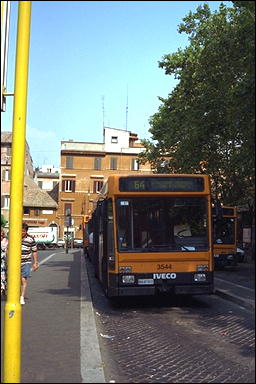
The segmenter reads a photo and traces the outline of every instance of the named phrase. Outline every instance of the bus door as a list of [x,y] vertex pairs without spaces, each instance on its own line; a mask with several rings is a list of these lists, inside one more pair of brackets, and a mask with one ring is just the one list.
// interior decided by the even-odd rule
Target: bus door
[[94,268],[96,277],[99,278],[99,230],[100,210],[100,206],[101,202],[99,203],[98,204],[97,208],[95,211],[92,216],[92,224],[93,238],[92,261]]
[[101,220],[99,224],[100,229],[99,238],[99,276],[106,290],[109,284],[108,272],[115,269],[114,239],[113,214],[113,206],[112,199],[108,199],[103,202],[101,209]]
[[99,221],[99,231],[97,240],[98,244],[97,246],[98,248],[98,257],[99,275],[99,280],[102,281],[103,281],[102,274],[102,263],[104,254],[103,249],[104,233],[105,205],[106,205],[104,200],[100,206]]

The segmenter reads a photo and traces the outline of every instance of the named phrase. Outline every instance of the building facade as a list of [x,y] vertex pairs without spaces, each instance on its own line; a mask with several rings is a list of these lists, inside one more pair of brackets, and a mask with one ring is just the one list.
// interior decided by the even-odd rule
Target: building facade
[[59,175],[60,169],[56,168],[52,165],[43,165],[40,169],[36,169],[34,175],[34,180],[41,189],[49,192],[53,190],[55,186],[59,183]]
[[[97,200],[98,193],[107,177],[112,174],[124,174],[153,173],[149,164],[140,165],[138,161],[138,154],[144,150],[136,134],[124,130],[104,127],[103,142],[99,143],[64,141],[61,142],[61,159],[58,210],[58,214],[60,229],[60,237],[64,237],[67,231],[72,234],[72,238],[82,238],[82,233],[81,226],[84,215],[90,215],[94,208]],[[71,214],[71,227],[67,229],[66,222],[67,212]]]
[[24,181],[23,204],[23,221],[27,223],[31,227],[41,227],[54,226],[58,227],[58,222],[57,213],[58,205],[50,196],[46,191],[41,190],[35,182],[29,176],[25,176]]
[[[10,197],[10,188],[11,174],[12,152],[12,132],[1,132],[1,212],[6,220],[9,222]],[[24,172],[25,176],[30,176],[28,177],[33,178],[33,163],[28,144],[26,141],[25,163]]]

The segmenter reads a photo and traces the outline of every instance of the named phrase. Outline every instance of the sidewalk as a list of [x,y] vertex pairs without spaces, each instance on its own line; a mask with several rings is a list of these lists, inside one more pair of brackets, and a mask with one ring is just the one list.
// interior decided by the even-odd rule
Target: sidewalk
[[[87,271],[84,258],[80,250],[70,249],[68,254],[59,251],[40,255],[39,259],[40,269],[30,278],[27,294],[25,298],[26,303],[22,308],[22,339],[21,352],[22,362],[20,375],[22,383],[106,383],[101,358],[90,289]],[[3,376],[3,322],[1,322],[1,383]],[[5,301],[1,301],[1,317],[4,318]]]
[[235,267],[227,267],[223,270],[216,270],[214,276],[215,290],[215,294],[225,299],[229,300],[238,304],[250,310],[255,310],[255,262],[243,262],[245,263],[240,263]]

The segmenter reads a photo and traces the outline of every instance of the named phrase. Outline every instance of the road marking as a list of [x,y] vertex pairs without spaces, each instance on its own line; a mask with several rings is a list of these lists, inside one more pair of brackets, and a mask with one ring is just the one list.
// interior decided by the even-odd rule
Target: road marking
[[57,254],[55,253],[54,253],[50,255],[38,263],[40,265],[44,263],[54,256],[55,255]]
[[244,286],[240,284],[231,282],[223,279],[221,278],[214,277],[214,279],[221,281],[225,281],[225,283],[238,287],[240,287],[246,290],[253,292],[254,290],[250,288]]
[[81,251],[81,280],[80,313],[80,355],[81,373],[82,383],[106,383],[102,363],[101,356],[97,334],[91,295],[86,266],[85,257]]

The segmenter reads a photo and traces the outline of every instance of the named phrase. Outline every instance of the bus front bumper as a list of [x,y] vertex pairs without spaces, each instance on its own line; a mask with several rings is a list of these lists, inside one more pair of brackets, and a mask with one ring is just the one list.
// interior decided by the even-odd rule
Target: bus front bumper
[[202,282],[192,282],[193,274],[189,273],[177,273],[177,279],[173,280],[169,280],[165,279],[154,280],[151,285],[138,285],[138,281],[141,279],[146,281],[150,279],[145,275],[136,275],[135,283],[129,286],[122,284],[122,275],[109,275],[110,281],[109,279],[110,284],[108,290],[108,297],[121,296],[135,296],[154,295],[158,293],[165,293],[174,294],[189,295],[212,294],[214,293],[213,272],[206,272],[207,277],[206,281]]

